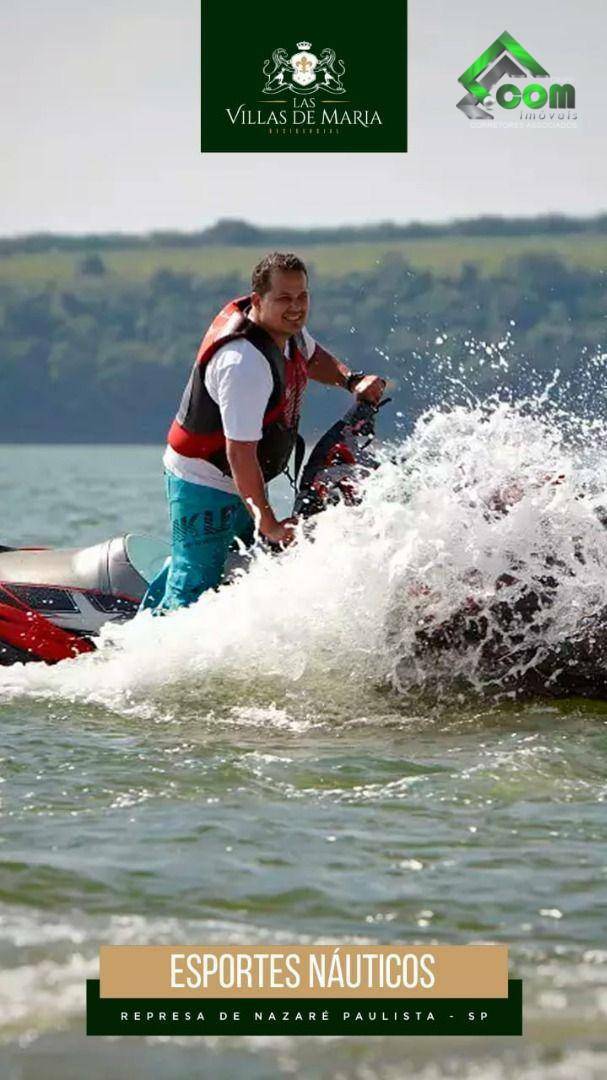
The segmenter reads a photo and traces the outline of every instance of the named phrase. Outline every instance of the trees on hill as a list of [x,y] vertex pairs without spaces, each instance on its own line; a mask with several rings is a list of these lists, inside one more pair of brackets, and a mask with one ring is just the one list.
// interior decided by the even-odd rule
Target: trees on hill
[[[493,277],[482,277],[471,263],[453,278],[415,270],[397,255],[368,272],[314,283],[310,330],[355,369],[379,370],[392,378],[396,409],[412,419],[429,404],[453,394],[457,382],[482,396],[502,386],[523,389],[531,367],[548,378],[556,367],[579,384],[580,363],[604,344],[607,297],[603,275],[574,268],[553,255],[534,253],[512,261]],[[229,297],[245,292],[248,284],[236,275],[209,280],[168,270],[159,271],[146,282],[127,284],[90,268],[69,286],[0,285],[0,426],[3,441],[163,441],[199,341],[210,319]],[[335,417],[344,403],[339,396],[314,386],[303,423],[318,428]]]

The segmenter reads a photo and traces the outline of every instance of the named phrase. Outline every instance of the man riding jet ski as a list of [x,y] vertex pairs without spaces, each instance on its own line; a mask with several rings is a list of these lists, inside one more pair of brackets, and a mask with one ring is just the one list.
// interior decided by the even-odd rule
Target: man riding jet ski
[[168,509],[171,525],[171,559],[167,570],[151,583],[143,605],[160,613],[192,605],[208,589],[215,589],[221,582],[232,543],[250,544],[255,528],[269,544],[289,545],[294,539],[294,521],[277,518],[268,496],[267,485],[285,470],[297,445],[300,414],[309,380],[354,394],[357,399],[377,404],[382,398],[386,380],[377,374],[350,371],[350,366],[313,338],[306,325],[310,309],[310,288],[306,266],[297,254],[276,251],[267,254],[252,268],[250,293],[229,300],[215,316],[203,336],[169,433],[163,459]]
[[[159,538],[127,534],[88,547],[76,549],[0,548],[0,665],[39,660],[52,663],[94,650],[94,638],[106,622],[123,622],[134,617],[150,583],[162,569],[169,554],[169,545]],[[348,503],[355,501],[361,477],[377,466],[368,448],[374,436],[377,406],[360,400],[321,438],[312,451],[296,491],[294,515],[308,519],[343,498]],[[228,560],[224,580],[229,577],[238,559]]]

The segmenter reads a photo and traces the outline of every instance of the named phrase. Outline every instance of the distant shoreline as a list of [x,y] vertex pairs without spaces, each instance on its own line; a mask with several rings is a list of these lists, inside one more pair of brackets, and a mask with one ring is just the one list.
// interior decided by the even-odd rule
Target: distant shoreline
[[67,233],[39,232],[0,237],[0,257],[15,253],[36,252],[61,248],[75,252],[89,250],[93,245],[106,250],[164,246],[176,247],[251,246],[294,243],[299,245],[388,240],[457,237],[566,235],[578,232],[607,232],[607,211],[587,216],[572,216],[556,212],[525,217],[488,215],[438,222],[410,221],[405,223],[382,221],[359,225],[345,223],[334,227],[259,226],[240,219],[222,219],[202,231],[193,232],[167,229],[138,233],[111,231],[103,233]]

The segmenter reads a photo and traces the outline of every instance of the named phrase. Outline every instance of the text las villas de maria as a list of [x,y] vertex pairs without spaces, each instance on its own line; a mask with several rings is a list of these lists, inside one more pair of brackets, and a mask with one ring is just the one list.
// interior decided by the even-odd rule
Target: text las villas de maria
[[244,103],[232,108],[226,107],[226,113],[231,125],[276,127],[283,126],[316,126],[338,128],[344,126],[356,126],[366,128],[382,125],[381,114],[375,109],[349,109],[341,105],[328,104],[319,109],[314,102],[302,99],[296,107],[275,109],[250,108]]

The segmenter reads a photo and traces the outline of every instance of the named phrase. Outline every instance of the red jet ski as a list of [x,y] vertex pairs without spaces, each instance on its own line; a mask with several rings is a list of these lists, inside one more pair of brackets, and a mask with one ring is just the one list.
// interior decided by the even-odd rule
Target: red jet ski
[[135,615],[150,580],[162,566],[169,553],[168,543],[152,537],[128,534],[92,546],[78,549],[22,549],[0,548],[0,665],[39,660],[51,663],[94,650],[93,639],[105,623],[126,621]]

